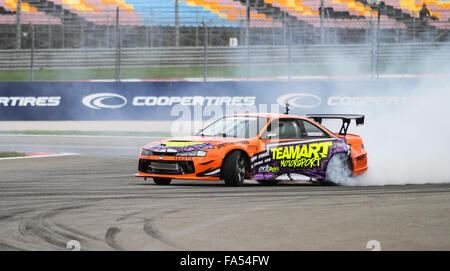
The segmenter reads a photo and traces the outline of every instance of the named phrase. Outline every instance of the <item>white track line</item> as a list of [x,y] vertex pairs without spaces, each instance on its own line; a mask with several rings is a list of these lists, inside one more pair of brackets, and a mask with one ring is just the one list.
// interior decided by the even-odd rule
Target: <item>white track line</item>
[[77,156],[81,154],[75,153],[61,153],[59,154],[42,155],[30,156],[14,157],[0,158],[0,160],[13,160],[22,159],[39,158],[44,158],[55,157],[72,156]]

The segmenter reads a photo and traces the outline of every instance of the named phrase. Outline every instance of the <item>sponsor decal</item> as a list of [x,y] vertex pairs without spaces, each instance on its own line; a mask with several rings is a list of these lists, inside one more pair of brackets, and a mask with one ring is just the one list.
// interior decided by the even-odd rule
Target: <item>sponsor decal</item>
[[249,141],[245,140],[243,141],[227,142],[215,145],[217,146],[215,147],[219,149],[222,148],[223,148],[230,145],[246,144],[249,144]]
[[258,172],[270,172],[275,173],[279,172],[280,168],[276,166],[272,166],[267,165],[259,167]]
[[132,102],[133,106],[171,106],[177,104],[185,106],[224,106],[222,105],[231,106],[250,106],[255,105],[256,97],[254,96],[189,96],[135,96]]
[[61,101],[61,97],[59,96],[53,96],[49,97],[45,96],[17,96],[5,97],[0,96],[0,105],[6,107],[54,107],[59,106]]
[[251,157],[252,165],[252,175],[256,179],[262,179],[266,180],[275,179],[286,174],[300,174],[317,180],[324,179],[326,174],[326,168],[330,158],[337,153],[347,153],[345,139],[341,138],[336,139],[316,140],[302,140],[279,142],[266,145],[266,151],[258,153]]
[[281,105],[282,106],[286,106],[284,105],[288,104],[292,107],[301,108],[314,108],[319,106],[322,102],[321,98],[315,95],[308,93],[290,93],[292,94],[288,94],[281,96],[277,99],[277,103]]
[[201,142],[183,142],[185,141],[179,142],[174,141],[171,141],[160,144],[166,147],[186,147],[195,145],[199,145],[203,143]]
[[[135,96],[132,100],[132,105],[137,107],[148,106],[146,107],[157,106],[172,106],[178,104],[186,106],[209,106],[213,105],[218,106],[250,106],[255,105],[256,96]],[[127,105],[127,99],[121,95],[113,93],[95,93],[84,97],[83,96],[82,103],[86,106],[93,109],[117,109]]]
[[127,104],[127,100],[124,96],[112,93],[97,93],[86,96],[82,99],[82,103],[86,106],[93,109],[118,109],[126,105]]
[[271,150],[272,152],[272,160],[280,160],[281,166],[282,167],[296,168],[299,167],[320,167],[320,160],[328,156],[328,151],[329,147],[333,145],[333,142],[319,142],[321,143],[304,144],[306,145],[287,146],[279,147]]
[[402,96],[330,96],[328,99],[328,106],[341,106],[362,105],[395,105],[404,104],[408,103],[410,97]]
[[362,154],[364,155],[357,156],[355,160],[358,161],[366,159],[366,154]]
[[176,161],[191,161],[193,160],[192,157],[184,156],[175,156],[173,159]]

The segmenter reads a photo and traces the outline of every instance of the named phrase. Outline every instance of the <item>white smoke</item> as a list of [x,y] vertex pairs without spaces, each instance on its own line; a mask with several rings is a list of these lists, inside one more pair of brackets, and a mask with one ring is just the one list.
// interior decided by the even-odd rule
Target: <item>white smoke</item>
[[449,160],[450,142],[449,137],[450,133],[450,93],[444,79],[434,83],[430,80],[423,80],[418,82],[412,94],[417,97],[408,103],[386,113],[378,111],[366,111],[366,126],[357,129],[356,133],[361,135],[368,154],[369,170],[364,174],[355,178],[347,184],[352,185],[390,185],[436,183],[450,183],[450,165]]
[[[388,89],[383,89],[379,92],[362,89],[348,89],[348,82],[342,85],[337,80],[334,86],[337,95],[347,90],[359,93],[363,97],[368,96],[393,95],[397,96],[412,97],[407,102],[382,106],[373,105],[349,107],[336,107],[335,113],[360,113],[366,116],[365,125],[358,127],[352,125],[349,129],[349,133],[357,134],[361,136],[368,154],[368,164],[369,168],[367,172],[354,178],[348,178],[340,184],[353,186],[418,184],[433,183],[450,183],[450,77],[445,75],[450,73],[449,51],[445,44],[419,56],[413,44],[409,47],[404,47],[405,55],[416,56],[405,62],[381,62],[378,69],[381,75],[379,80],[391,80]],[[333,56],[328,59],[324,59],[328,66],[323,70],[335,76],[355,74],[370,70],[370,63],[354,61],[343,53],[333,51]],[[402,84],[402,79],[384,79],[395,74],[409,77],[408,73],[414,74],[415,79],[407,84]],[[338,131],[340,124],[332,123],[328,125],[325,121],[324,125],[333,131]],[[375,81],[367,79],[368,90]],[[410,87],[412,82],[417,82],[414,86]]]

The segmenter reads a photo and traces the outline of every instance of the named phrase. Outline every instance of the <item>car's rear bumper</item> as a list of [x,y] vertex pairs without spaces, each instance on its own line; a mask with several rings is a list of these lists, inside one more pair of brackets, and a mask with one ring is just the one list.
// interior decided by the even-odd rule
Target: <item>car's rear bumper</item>
[[352,176],[353,177],[357,176],[362,174],[368,170],[368,169],[367,165],[366,167],[360,168],[356,170],[353,171]]
[[352,176],[357,176],[367,171],[368,167],[367,151],[362,151],[356,155],[353,155],[352,160],[353,168],[353,172]]

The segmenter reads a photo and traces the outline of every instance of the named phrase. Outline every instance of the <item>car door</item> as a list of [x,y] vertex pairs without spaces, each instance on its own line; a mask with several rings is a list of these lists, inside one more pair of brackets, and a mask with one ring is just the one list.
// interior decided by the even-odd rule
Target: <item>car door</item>
[[270,122],[261,136],[259,141],[262,146],[259,148],[265,150],[252,157],[252,174],[255,179],[273,179],[284,173],[280,172],[279,162],[273,162],[272,155],[268,148],[282,144],[286,144],[289,142],[302,140],[304,132],[301,127],[299,122],[294,118],[282,118],[280,119],[274,119]]
[[265,145],[265,152],[260,154],[254,162],[254,173],[261,173],[257,176],[263,179],[273,179],[284,175],[284,179],[294,179],[306,176],[312,178],[323,179],[325,175],[325,164],[330,155],[330,151],[335,146],[336,138],[329,135],[319,127],[305,119],[285,119],[273,120],[261,137],[261,143]]

